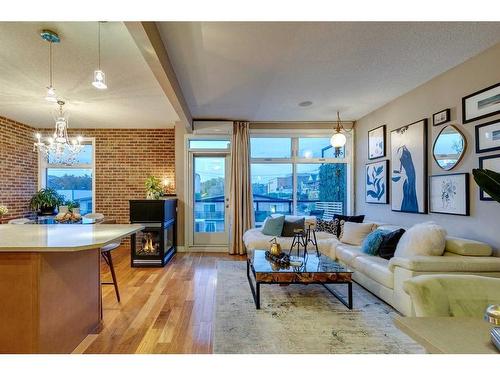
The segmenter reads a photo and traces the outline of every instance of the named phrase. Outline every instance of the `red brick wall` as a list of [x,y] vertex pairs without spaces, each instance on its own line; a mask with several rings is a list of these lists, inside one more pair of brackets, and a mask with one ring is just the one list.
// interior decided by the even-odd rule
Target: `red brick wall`
[[37,154],[33,152],[34,132],[30,126],[8,119],[4,117],[0,117],[0,205],[5,205],[9,210],[9,214],[0,219],[1,221],[5,222],[12,218],[29,216],[31,212],[29,208],[29,201],[37,189],[37,183],[38,167]]
[[[167,178],[171,183],[171,193],[175,192],[175,138],[174,129],[70,129],[70,137],[77,134],[87,137],[94,137],[96,141],[95,158],[95,188],[96,206],[94,211],[103,213],[106,217],[116,219],[118,223],[127,223],[129,219],[128,200],[145,198],[144,180],[151,174],[162,179]],[[1,130],[0,149],[0,204],[7,205],[10,212],[4,219],[29,215],[28,201],[37,189],[38,166],[37,155],[33,150],[33,140],[34,128],[0,117]],[[45,136],[49,131],[41,131]]]

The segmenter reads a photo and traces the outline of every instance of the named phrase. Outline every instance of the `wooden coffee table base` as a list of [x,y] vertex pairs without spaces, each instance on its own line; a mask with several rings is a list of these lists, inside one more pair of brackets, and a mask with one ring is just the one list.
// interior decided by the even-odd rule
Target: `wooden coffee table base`
[[[352,309],[353,305],[352,290],[352,279],[350,273],[325,273],[303,272],[269,273],[256,273],[254,268],[251,263],[250,259],[247,259],[247,277],[252,294],[255,303],[256,309],[260,309],[260,284],[319,284],[324,286],[326,290],[327,290],[349,309]],[[348,290],[348,296],[347,300],[334,290],[327,286],[331,284],[347,284]],[[251,273],[252,273],[255,280],[255,286],[252,280]]]

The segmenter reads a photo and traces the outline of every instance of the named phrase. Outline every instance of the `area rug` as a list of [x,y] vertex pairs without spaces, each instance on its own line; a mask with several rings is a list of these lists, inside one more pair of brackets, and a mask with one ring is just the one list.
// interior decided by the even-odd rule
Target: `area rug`
[[[216,308],[214,326],[214,353],[237,353],[242,354],[263,353],[423,353],[425,349],[401,332],[393,325],[392,318],[396,315],[396,311],[357,284],[353,284],[354,309],[349,310],[320,285],[261,285],[261,310],[256,310],[246,276],[246,262],[226,261],[218,261],[217,268]],[[346,286],[340,285],[334,288],[345,295]]]

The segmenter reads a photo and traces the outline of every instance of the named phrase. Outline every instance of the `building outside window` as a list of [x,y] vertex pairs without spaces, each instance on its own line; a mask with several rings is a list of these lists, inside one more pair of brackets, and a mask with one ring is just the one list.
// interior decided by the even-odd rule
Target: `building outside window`
[[266,135],[251,137],[251,178],[256,226],[261,226],[266,217],[272,214],[299,215],[312,215],[330,220],[334,214],[345,214],[348,210],[348,166],[351,160],[345,156],[347,151],[345,147],[337,150],[331,146],[329,137],[283,136],[270,137]]

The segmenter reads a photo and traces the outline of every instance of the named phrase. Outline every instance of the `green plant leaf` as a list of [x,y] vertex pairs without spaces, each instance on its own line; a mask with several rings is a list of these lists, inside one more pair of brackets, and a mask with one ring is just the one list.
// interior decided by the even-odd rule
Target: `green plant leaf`
[[472,171],[475,181],[479,187],[483,189],[486,193],[492,197],[492,199],[500,203],[500,173],[487,169],[473,169]]

